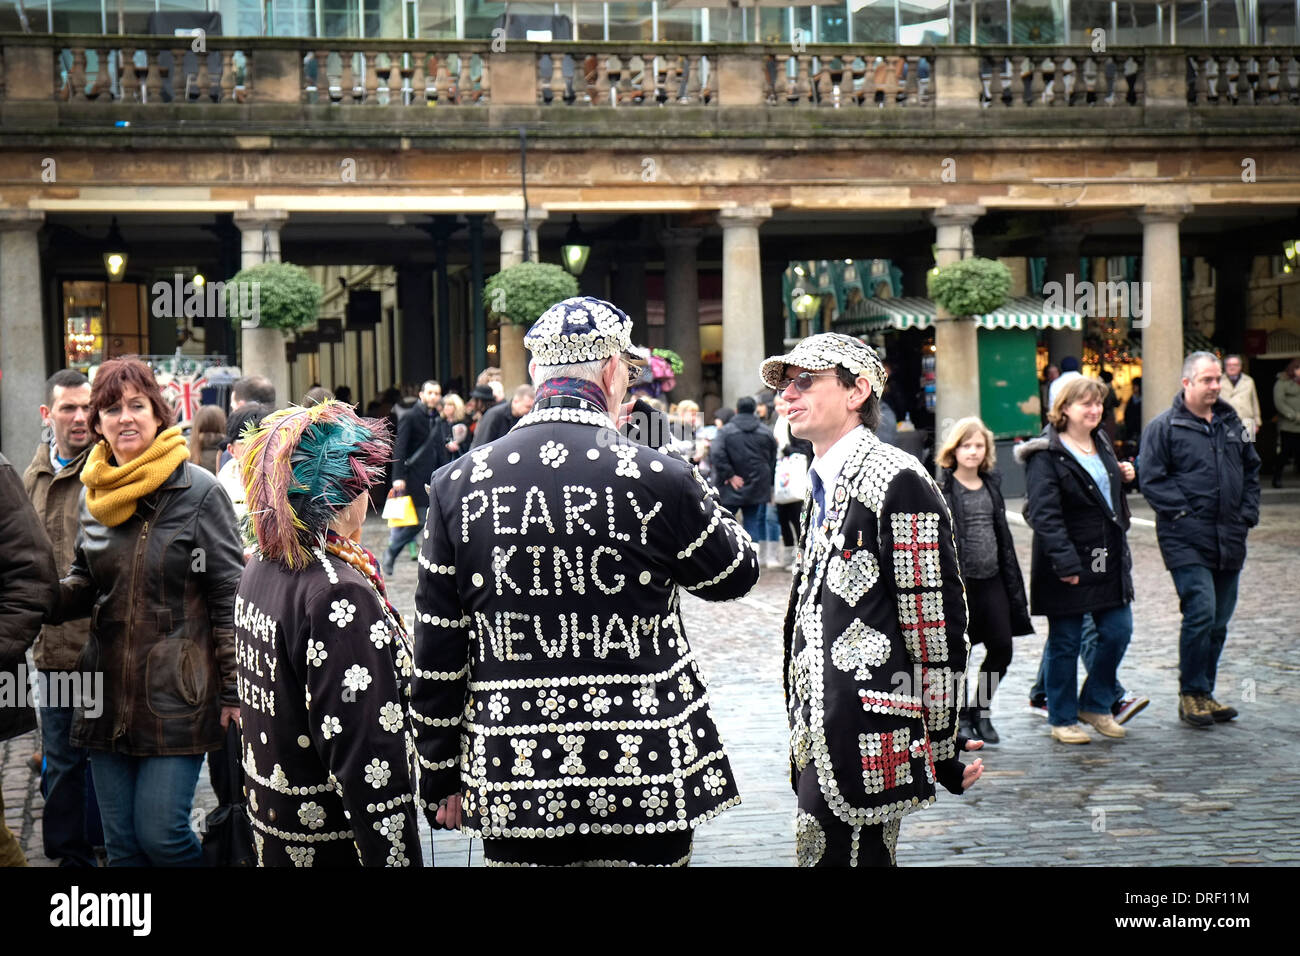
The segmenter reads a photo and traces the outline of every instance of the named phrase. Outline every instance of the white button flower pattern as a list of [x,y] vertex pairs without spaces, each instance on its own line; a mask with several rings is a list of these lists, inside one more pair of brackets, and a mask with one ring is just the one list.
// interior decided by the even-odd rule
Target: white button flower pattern
[[306,658],[309,665],[314,666],[320,666],[328,658],[328,653],[324,648],[324,642],[309,639],[306,654]]
[[334,736],[341,733],[341,721],[335,716],[328,715],[323,719],[322,726],[322,735],[327,741]]
[[315,802],[305,802],[298,808],[298,816],[302,824],[312,830],[318,829],[324,826],[325,818],[325,810]]
[[646,684],[633,691],[632,704],[644,715],[657,713],[659,703],[653,684]]
[[544,690],[539,694],[537,706],[542,715],[549,718],[562,714],[566,708],[562,693],[554,690]]
[[668,797],[666,791],[656,786],[644,790],[640,805],[649,817],[656,817],[662,815],[668,807]]
[[501,720],[505,714],[510,713],[509,698],[501,693],[493,693],[488,702],[488,711],[493,720]]
[[558,791],[547,791],[537,805],[537,811],[549,822],[561,820],[564,815],[565,801],[562,792]]
[[395,733],[400,731],[403,725],[402,709],[398,703],[390,701],[384,704],[380,711],[378,719],[381,726],[386,732]]
[[711,768],[705,772],[703,779],[703,785],[712,795],[717,796],[721,794],[727,783],[726,777],[716,768]]
[[382,789],[392,776],[388,761],[382,761],[377,758],[372,758],[365,768],[365,779],[375,790]]
[[539,456],[542,463],[557,469],[567,460],[568,451],[563,444],[553,441],[548,441],[540,447]]
[[357,609],[355,605],[345,599],[341,599],[331,603],[331,612],[328,619],[340,628],[346,627],[354,618]]
[[391,637],[389,629],[385,622],[381,620],[373,623],[370,628],[369,633],[369,638],[376,648],[382,648],[390,641]]
[[593,716],[598,718],[608,713],[612,705],[607,690],[603,688],[598,689],[593,687],[587,690],[583,699],[583,705]]
[[586,801],[589,812],[596,816],[604,818],[613,813],[616,808],[615,798],[609,796],[605,788],[600,788],[590,792]]
[[492,826],[499,828],[505,828],[516,817],[516,810],[513,798],[508,794],[494,794],[491,799],[491,803],[487,810]]
[[366,690],[373,680],[367,668],[361,665],[355,664],[350,666],[343,676],[343,686],[355,694]]

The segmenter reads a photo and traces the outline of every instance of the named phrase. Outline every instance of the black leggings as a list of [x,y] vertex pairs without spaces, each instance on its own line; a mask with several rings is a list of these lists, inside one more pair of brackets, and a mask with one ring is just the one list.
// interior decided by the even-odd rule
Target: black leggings
[[978,676],[976,706],[986,711],[991,705],[992,698],[1012,659],[1012,638],[1009,605],[1004,585],[1000,577],[984,579],[966,579],[966,587],[969,619],[968,632],[972,645],[982,643],[986,646],[986,655]]
[[1294,460],[1300,470],[1300,432],[1293,432],[1281,431],[1280,436],[1281,449],[1275,463],[1274,475],[1280,479],[1284,473],[1286,464]]
[[776,505],[778,521],[781,529],[783,545],[790,548],[795,545],[798,539],[800,514],[803,506],[800,501]]

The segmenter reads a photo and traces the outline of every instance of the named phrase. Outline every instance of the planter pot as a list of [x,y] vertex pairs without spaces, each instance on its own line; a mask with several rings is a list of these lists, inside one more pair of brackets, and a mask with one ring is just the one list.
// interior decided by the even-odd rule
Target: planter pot
[[277,405],[282,407],[292,401],[290,376],[285,351],[286,334],[277,328],[253,327],[241,328],[240,341],[241,369],[245,375],[257,374],[264,375],[273,383],[276,393]]
[[523,344],[524,335],[526,331],[525,327],[504,322],[500,327],[500,352],[499,359],[507,401],[515,387],[531,382],[528,372],[528,353]]

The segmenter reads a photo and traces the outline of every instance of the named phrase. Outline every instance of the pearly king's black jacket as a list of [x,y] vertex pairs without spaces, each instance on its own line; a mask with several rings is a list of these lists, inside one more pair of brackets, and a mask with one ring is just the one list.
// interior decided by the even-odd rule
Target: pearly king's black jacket
[[507,435],[436,472],[420,558],[412,706],[421,771],[421,794],[430,816],[441,798],[462,791],[465,830],[492,838],[548,837],[568,834],[657,833],[695,826],[739,801],[735,781],[710,711],[706,686],[686,638],[679,609],[679,588],[711,601],[738,598],[754,587],[759,571],[755,547],[694,469],[677,455],[629,442],[613,430],[608,416],[559,397],[543,401]]
[[800,538],[801,548],[784,629],[784,683],[791,734],[792,786],[806,766],[815,766],[824,804],[847,826],[863,826],[897,819],[934,801],[936,763],[956,758],[956,713],[969,647],[965,634],[967,613],[949,513],[939,489],[915,457],[865,431],[842,440],[857,441],[833,486],[826,489],[826,517],[819,525],[811,526],[812,501],[805,502]]

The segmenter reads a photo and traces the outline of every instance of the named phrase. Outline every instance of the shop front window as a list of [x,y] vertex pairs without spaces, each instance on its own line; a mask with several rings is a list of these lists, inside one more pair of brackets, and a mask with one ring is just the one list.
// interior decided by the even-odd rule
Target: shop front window
[[1115,36],[1109,41],[1116,45],[1154,45],[1160,43],[1160,23],[1161,15],[1154,4],[1126,0],[1116,5]]
[[759,43],[785,43],[791,41],[790,23],[788,11],[784,8],[761,8],[750,11],[750,15],[758,14]]
[[61,282],[64,326],[64,351],[67,367],[83,371],[108,359],[124,355],[147,353],[149,345],[147,321],[145,315],[145,291],[143,286],[128,282],[111,283],[103,281],[84,280]]

